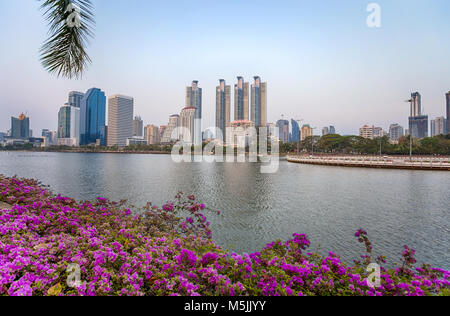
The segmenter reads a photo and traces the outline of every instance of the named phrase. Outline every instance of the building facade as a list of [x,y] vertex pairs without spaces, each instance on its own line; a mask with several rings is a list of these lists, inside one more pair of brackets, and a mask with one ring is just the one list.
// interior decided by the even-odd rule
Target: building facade
[[194,134],[195,131],[194,126],[196,114],[196,108],[192,107],[186,107],[181,111],[180,118],[180,140],[188,144],[194,144],[195,140],[194,139],[195,135]]
[[420,139],[428,137],[428,116],[422,114],[422,101],[421,96],[419,92],[411,93],[410,105],[411,105],[409,121],[409,131],[412,137]]
[[244,77],[237,77],[238,82],[235,84],[234,91],[235,95],[234,96],[234,121],[249,121],[249,83],[244,81]]
[[446,134],[450,134],[450,90],[446,95],[446,119],[447,121]]
[[71,91],[69,94],[68,105],[71,106],[79,108],[81,107],[82,100],[84,96],[84,93],[76,91]]
[[216,87],[216,130],[221,132],[222,134],[221,140],[225,142],[226,140],[227,130],[230,126],[231,116],[231,87],[226,84],[225,80],[221,79],[219,86]]
[[161,140],[161,143],[166,144],[168,144],[179,140],[179,133],[178,128],[180,124],[180,116],[178,115],[173,115],[169,117],[169,122],[167,126],[166,130],[165,130]]
[[133,136],[138,137],[143,137],[143,130],[144,128],[143,121],[140,116],[135,116],[133,123]]
[[305,124],[307,125],[303,125],[301,131],[301,140],[303,141],[309,137],[312,137],[313,135],[313,129],[309,126],[311,125]]
[[276,124],[277,127],[279,131],[279,138],[282,143],[288,143],[290,140],[289,125],[289,121],[287,120],[279,120]]
[[195,108],[194,126],[194,130],[193,141],[197,144],[201,144],[202,132],[202,88],[199,87],[199,82],[195,80],[192,82],[191,86],[186,88],[186,107],[191,108]]
[[80,108],[66,104],[59,109],[58,117],[57,144],[63,146],[67,146],[76,147],[80,145]]
[[447,125],[447,121],[445,117],[439,117],[434,120],[431,121],[431,137],[437,136],[440,135],[445,135],[446,133]]
[[255,75],[254,79],[254,83],[251,88],[252,93],[251,96],[251,119],[255,124],[256,127],[266,127],[267,123],[267,83],[261,82],[261,78]]
[[396,122],[395,124],[391,124],[389,130],[389,136],[390,140],[394,142],[398,142],[399,139],[404,136],[404,128],[398,124]]
[[107,146],[111,147],[113,146],[126,147],[127,139],[133,137],[133,122],[134,100],[132,97],[120,95],[114,95],[108,99],[108,125]]
[[301,138],[301,133],[299,124],[296,120],[292,119],[291,121],[292,129],[292,133],[291,142],[300,142]]
[[88,89],[81,102],[80,115],[80,145],[87,145],[94,144],[104,146],[106,146],[106,97],[104,92],[97,88]]
[[27,139],[31,137],[30,134],[30,118],[26,117],[24,113],[21,113],[18,118],[12,117],[11,118],[11,138],[16,139]]
[[156,145],[161,143],[160,136],[160,131],[158,126],[152,125],[147,125],[145,128],[145,139],[147,140],[147,144],[150,145]]

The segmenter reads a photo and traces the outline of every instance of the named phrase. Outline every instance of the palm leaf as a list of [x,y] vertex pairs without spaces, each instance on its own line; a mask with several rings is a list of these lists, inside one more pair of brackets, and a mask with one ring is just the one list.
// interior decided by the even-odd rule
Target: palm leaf
[[[89,40],[93,35],[94,16],[93,17],[91,0],[43,0],[41,7],[44,11],[44,16],[49,24],[49,36],[41,48],[41,61],[44,68],[48,71],[53,74],[71,79],[81,77],[91,62],[86,50]],[[70,25],[67,21],[72,12],[67,11],[69,5],[76,5],[80,10],[79,15],[81,24],[77,26]]]

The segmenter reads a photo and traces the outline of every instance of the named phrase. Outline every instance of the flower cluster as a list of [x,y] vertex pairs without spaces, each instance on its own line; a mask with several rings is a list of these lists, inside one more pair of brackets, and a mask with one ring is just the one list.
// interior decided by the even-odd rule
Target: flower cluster
[[[212,241],[209,223],[203,213],[208,210],[205,205],[197,203],[195,196],[190,196],[185,200],[180,192],[173,202],[169,202],[160,208],[148,204],[142,211],[134,211],[126,207],[126,202],[115,203],[101,197],[92,202],[78,202],[73,199],[53,194],[34,180],[0,177],[0,201],[14,205],[11,210],[0,210],[0,295],[22,296],[39,295],[64,296],[143,295],[162,296],[292,296],[315,295],[368,295],[372,296],[411,295],[449,295],[449,271],[435,269],[427,265],[414,269],[414,250],[405,246],[403,266],[393,269],[381,268],[380,285],[372,288],[368,281],[369,274],[361,262],[351,266],[346,265],[339,256],[331,252],[325,257],[312,253],[306,253],[310,243],[306,235],[295,234],[292,240],[285,243],[278,241],[268,245],[259,252],[251,254],[230,254]],[[355,235],[366,247],[368,254],[362,257],[368,262],[371,258],[372,246],[365,231],[361,230]],[[79,279],[72,273],[78,269]]]

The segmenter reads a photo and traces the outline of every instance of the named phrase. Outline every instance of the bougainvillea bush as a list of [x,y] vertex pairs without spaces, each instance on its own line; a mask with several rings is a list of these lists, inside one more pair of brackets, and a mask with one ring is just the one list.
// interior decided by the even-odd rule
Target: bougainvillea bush
[[[356,234],[357,240],[365,245],[366,253],[361,259],[350,266],[343,263],[338,255],[331,252],[325,257],[307,251],[310,243],[305,235],[294,235],[292,240],[286,242],[276,241],[259,252],[251,254],[230,254],[212,241],[209,224],[204,214],[206,210],[205,205],[197,203],[194,196],[184,198],[180,193],[173,201],[160,208],[148,204],[144,210],[132,212],[124,201],[116,203],[100,197],[94,202],[78,202],[71,198],[53,195],[50,191],[33,180],[0,177],[0,200],[14,206],[11,210],[0,210],[0,295],[100,296],[104,295],[199,296],[264,296],[351,295],[360,296],[449,295],[449,272],[425,265],[415,269],[414,250],[405,246],[403,253],[403,263],[396,269],[386,269],[381,266],[379,283],[371,288],[369,281],[370,272],[366,272],[367,265],[375,261],[382,265],[385,258],[372,258],[372,246],[365,231],[359,230]],[[79,278],[73,277],[78,268]]]

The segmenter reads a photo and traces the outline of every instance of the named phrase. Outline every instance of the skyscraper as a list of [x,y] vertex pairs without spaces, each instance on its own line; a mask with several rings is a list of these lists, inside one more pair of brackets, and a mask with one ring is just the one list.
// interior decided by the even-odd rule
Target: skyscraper
[[291,120],[292,130],[292,135],[291,142],[300,142],[301,138],[301,134],[299,125],[297,121],[293,119]]
[[145,140],[146,138],[147,142],[149,145],[153,145],[160,144],[161,141],[160,136],[160,132],[159,127],[152,125],[147,125],[145,128]]
[[251,115],[252,119],[251,120],[255,123],[255,127],[265,127],[267,124],[267,83],[262,83],[260,77],[256,76],[254,78],[254,84],[252,84],[251,107]]
[[231,106],[231,87],[228,85],[227,87],[225,80],[221,79],[219,86],[216,87],[216,128],[222,132],[222,139],[225,143],[226,140],[227,130],[230,126]]
[[279,138],[282,143],[288,143],[289,141],[289,121],[287,120],[279,120],[276,124],[279,130]]
[[79,108],[81,107],[81,103],[84,96],[84,93],[75,91],[71,91],[69,94],[69,96],[68,105],[71,106]]
[[105,124],[106,118],[106,97],[104,92],[97,88],[88,89],[81,102],[80,117],[80,145],[99,144],[105,147],[106,143],[106,128]]
[[411,98],[409,101],[411,105],[409,121],[409,129],[411,136],[417,138],[421,139],[428,136],[428,115],[422,115],[422,103],[421,96],[419,92],[411,93]]
[[22,114],[20,114],[18,118],[12,117],[11,118],[11,137],[17,139],[28,139],[30,136],[30,121],[28,117],[27,118],[23,112]]
[[243,77],[237,77],[238,81],[234,88],[235,92],[234,99],[234,120],[237,121],[244,121],[242,120],[249,121],[249,83],[244,81]]
[[[180,123],[180,116],[178,115],[173,115],[169,117],[169,122],[165,131],[162,137],[161,142],[165,144],[170,143],[173,141],[175,141],[179,140],[179,134],[177,129]],[[175,136],[174,134],[173,136],[174,132],[175,130]]]
[[180,135],[180,140],[181,140],[188,144],[194,144],[194,125],[196,113],[196,108],[194,107],[186,107],[181,111],[180,118],[180,128],[181,126]]
[[446,134],[450,134],[450,90],[446,95],[446,115],[447,125]]
[[143,137],[143,130],[144,126],[143,125],[143,121],[140,116],[135,116],[133,123],[133,136],[138,137]]
[[60,108],[58,115],[58,127],[57,131],[58,145],[73,146],[79,146],[80,140],[80,108],[66,104]]
[[127,139],[133,137],[133,121],[134,99],[131,97],[120,95],[114,95],[108,99],[108,127],[107,144],[109,147],[114,146],[125,147],[126,145]]
[[194,80],[191,85],[191,86],[186,88],[186,107],[191,107],[195,108],[194,129],[193,142],[196,144],[201,144],[202,132],[202,88],[199,88],[198,81]]

